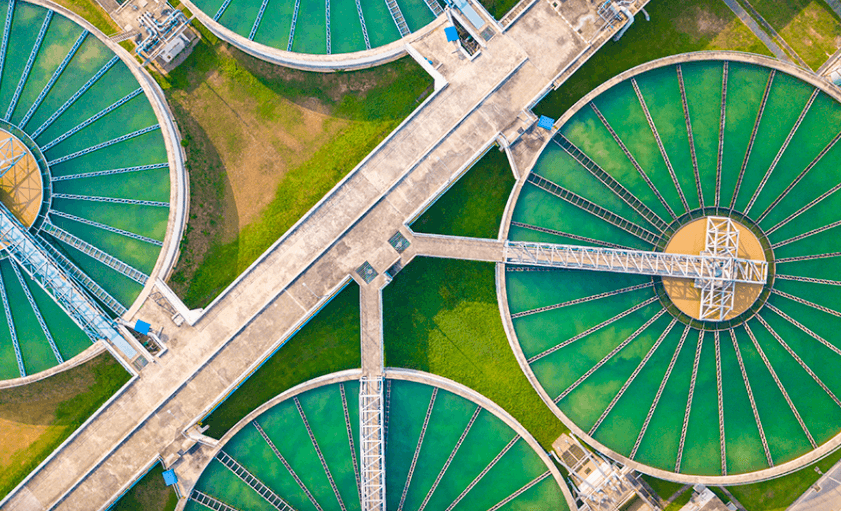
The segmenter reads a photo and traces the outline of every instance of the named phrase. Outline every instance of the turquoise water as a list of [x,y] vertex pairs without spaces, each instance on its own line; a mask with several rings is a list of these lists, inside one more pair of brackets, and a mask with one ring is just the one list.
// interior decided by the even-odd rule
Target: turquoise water
[[[429,385],[392,379],[388,384],[388,428],[386,440],[387,509],[398,509],[405,489],[404,510],[443,510],[454,504],[456,510],[488,509],[501,502],[546,472],[547,467],[531,447],[500,419],[466,399],[441,389],[437,392],[423,442],[418,451],[418,442],[433,392]],[[302,393],[298,398],[346,508],[359,510],[360,504],[345,417],[345,412],[352,425],[352,439],[358,455],[360,443],[358,427],[358,381],[327,385]],[[326,511],[340,507],[293,400],[289,399],[264,412],[257,420],[275,446],[319,506]],[[298,510],[313,510],[317,508],[252,423],[233,436],[222,449],[262,482]],[[265,505],[253,490],[215,459],[205,470],[196,484],[196,489],[239,509],[266,509]],[[549,477],[514,499],[501,509],[568,509],[561,490],[553,478]],[[419,456],[410,480],[409,472],[416,450]],[[345,389],[347,413],[342,406],[341,386]],[[465,427],[475,414],[475,420],[468,431]],[[456,445],[463,436],[463,440],[457,451]]]
[[[160,251],[160,246],[52,214],[64,213],[160,241],[164,240],[170,207],[90,201],[84,197],[96,197],[169,202],[170,190],[168,160],[164,141],[160,129],[124,140],[119,138],[139,130],[157,125],[157,118],[145,95],[141,93],[103,116],[104,110],[139,89],[139,84],[126,65],[119,60],[73,102],[68,101],[114,56],[94,35],[88,35],[50,88],[45,88],[84,30],[61,15],[54,14],[27,75],[23,72],[47,13],[44,8],[21,2],[15,5],[5,62],[0,80],[0,111],[11,114],[8,123],[0,123],[0,127],[29,135],[50,163],[51,175],[62,177],[129,168],[152,164],[160,168],[95,177],[80,177],[53,182],[53,192],[81,196],[76,199],[53,199],[49,213],[44,203],[42,210],[52,222],[100,249],[147,273],[153,269]],[[0,263],[4,284],[9,297],[14,328],[18,336],[26,373],[30,374],[47,369],[59,363],[11,267],[10,259]],[[25,277],[25,281],[63,359],[68,360],[90,346],[90,340],[40,287]],[[140,285],[112,269],[41,232],[36,232],[43,241],[56,247],[126,307],[131,305],[142,289]],[[12,346],[11,335],[3,314],[0,329],[0,378],[20,377]],[[15,91],[20,85],[20,94],[14,108],[10,109]],[[8,2],[0,4],[0,14],[4,20]],[[38,97],[44,90],[48,91],[38,103]],[[65,134],[62,142],[52,143]]]
[[[586,300],[512,319],[514,328],[525,357],[533,357],[579,336],[577,340],[529,363],[542,388],[553,398],[564,395],[557,408],[587,432],[604,416],[593,437],[613,450],[630,457],[638,440],[635,461],[674,472],[680,455],[680,473],[706,475],[736,474],[768,468],[760,426],[774,466],[812,450],[807,431],[819,446],[841,432],[841,408],[821,384],[837,396],[841,391],[841,355],[821,343],[837,344],[841,318],[818,308],[841,311],[841,295],[836,291],[841,269],[839,227],[833,227],[841,210],[841,192],[825,193],[840,183],[841,144],[831,146],[841,114],[841,105],[821,91],[808,106],[814,87],[778,70],[769,85],[764,113],[758,113],[769,82],[770,69],[732,62],[728,66],[720,189],[716,189],[721,113],[723,62],[709,61],[681,65],[704,205],[734,206],[765,229],[777,262],[774,288],[815,305],[772,294],[767,301],[812,331],[820,340],[765,306],[759,313],[771,330],[755,317],[732,331],[720,331],[717,360],[715,334],[690,328],[668,380],[664,378],[686,327],[680,321],[667,333],[672,317],[668,312],[644,329],[640,328],[663,308],[659,301],[628,312],[655,295],[653,287]],[[672,218],[654,190],[677,215],[684,212],[680,191],[691,210],[700,206],[676,66],[666,66],[638,75],[635,79],[676,175],[674,181],[631,81],[622,82],[593,99],[606,123],[587,104],[558,130],[666,222]],[[599,216],[526,183],[514,209],[513,222],[560,231],[556,235],[513,225],[508,233],[511,240],[592,245],[602,242],[629,248],[652,249],[647,242],[612,225]],[[647,282],[645,276],[569,271],[506,271],[509,311],[517,313],[607,293]],[[556,144],[549,144],[532,171],[655,234],[659,231]],[[605,125],[609,125],[651,182],[649,187]],[[634,339],[610,359],[604,357],[633,335]],[[829,282],[800,282],[784,276],[825,279]],[[787,259],[827,254],[813,261]],[[802,364],[776,339],[775,334],[800,358]],[[739,346],[747,383],[735,351]],[[640,435],[649,412],[652,418],[644,434]],[[680,445],[683,427],[687,428],[682,453]],[[748,385],[759,417],[754,416]],[[650,351],[662,335],[662,345]],[[662,384],[662,397],[653,404]]]
[[[325,0],[298,0],[298,11],[291,51],[306,54],[328,54],[327,39],[327,12]],[[366,47],[356,0],[330,0],[330,53],[338,54],[365,51]],[[257,42],[283,51],[287,50],[296,0],[269,0],[253,38]],[[386,4],[381,0],[359,0],[371,48],[379,47],[400,39],[400,34]],[[218,21],[221,25],[246,38],[250,37],[263,0],[232,0]],[[435,18],[423,0],[400,0],[398,4],[410,30],[414,32],[420,30]],[[220,0],[198,0],[195,5],[213,18],[224,2]]]

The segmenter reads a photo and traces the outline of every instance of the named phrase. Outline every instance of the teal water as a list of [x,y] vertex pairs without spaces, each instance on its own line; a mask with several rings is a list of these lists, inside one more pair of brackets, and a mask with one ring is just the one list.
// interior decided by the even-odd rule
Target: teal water
[[[294,9],[294,2],[290,1],[270,0],[254,38],[256,42],[283,50],[287,48],[289,34],[291,26],[291,21]],[[205,12],[211,12],[215,14],[216,10],[205,10]]]
[[434,16],[423,0],[398,0],[398,4],[405,19],[409,27],[410,31],[415,32],[421,29],[429,23],[434,20]]
[[[83,31],[82,27],[58,14],[54,15],[37,52],[33,53],[35,40],[47,13],[43,8],[19,1],[15,7],[0,85],[0,111],[5,114],[19,85],[20,96],[10,117],[12,131],[31,110],[31,118],[20,129],[31,137],[49,118],[54,117],[34,141],[42,147],[95,116],[114,103],[140,87],[126,64],[119,61],[68,107],[62,106],[114,56],[112,52],[93,35],[89,34],[37,107],[33,108],[36,100]],[[45,160],[52,161],[103,144],[108,146],[51,166],[52,176],[63,176],[167,162],[166,147],[160,130],[118,142],[119,138],[140,129],[156,125],[158,121],[145,95],[140,94],[44,152]],[[158,240],[164,240],[170,208],[76,200],[55,199],[51,211],[67,213]],[[101,177],[69,180],[55,183],[54,192],[84,196],[107,197],[168,202],[170,193],[169,168],[163,168]],[[26,371],[30,375],[59,363],[9,263],[6,259],[0,265],[11,306],[14,326],[19,338]],[[161,247],[51,215],[50,220],[86,241],[146,273],[152,272]],[[68,360],[90,346],[90,340],[39,286],[25,277],[25,282],[63,359]],[[106,266],[42,233],[37,233],[46,243],[52,243],[127,308],[143,289],[140,285]],[[6,323],[0,334],[0,378],[19,377]],[[24,68],[31,55],[35,56],[29,73],[24,77]],[[8,2],[0,6],[0,13],[4,20]]]
[[[772,293],[767,302],[783,310],[831,345],[841,347],[837,337],[841,318],[819,309],[841,310],[841,294],[836,293],[841,249],[838,221],[841,193],[824,193],[839,185],[838,166],[841,144],[832,145],[841,116],[841,105],[822,91],[806,109],[815,87],[782,72],[775,73],[762,117],[757,116],[771,72],[762,66],[729,63],[719,204],[745,212],[764,229],[773,248],[777,274],[828,280],[823,283],[775,279],[775,289],[815,304],[811,306]],[[722,475],[722,453],[728,475],[764,469],[768,465],[730,332],[719,333],[721,387],[718,383],[714,333],[703,335],[680,472],[699,475]],[[693,209],[699,202],[676,66],[665,66],[636,76],[637,86],[664,144],[661,152],[630,79],[592,99],[660,195],[676,213],[683,213],[679,190]],[[586,432],[601,417],[672,319],[668,313],[642,332],[638,328],[662,308],[658,301],[530,364],[542,388],[552,397],[558,396],[631,335],[637,338],[584,380],[556,406]],[[527,183],[514,208],[513,221],[560,232],[554,235],[512,225],[508,239],[592,246],[600,243],[650,250],[646,243],[581,209]],[[688,107],[705,206],[715,204],[722,91],[723,63],[711,61],[682,64]],[[651,288],[544,311],[512,320],[522,350],[528,358],[572,338],[655,295]],[[808,439],[743,326],[734,330],[774,465],[799,457],[811,449]],[[748,324],[817,445],[840,433],[841,407],[761,323],[754,319]],[[699,332],[692,328],[637,451],[635,460],[670,471],[675,469]],[[514,314],[645,282],[638,276],[570,271],[505,272],[509,309]],[[673,329],[594,433],[597,440],[627,457],[631,453],[684,326]],[[559,131],[664,219],[671,217],[590,106],[585,104]],[[549,143],[532,171],[624,218],[656,233],[658,229],[643,219],[557,145]],[[834,394],[841,393],[840,356],[804,331],[767,308],[760,315]],[[794,261],[784,259],[829,253],[821,259]],[[676,172],[677,188],[668,171],[664,151]],[[723,449],[719,416],[719,395],[723,414]],[[792,130],[801,114],[802,124]],[[756,129],[752,150],[747,150]]]
[[365,20],[370,42],[372,47],[382,46],[400,39],[400,33],[384,1],[361,1],[363,15]]
[[331,41],[333,53],[347,53],[365,50],[366,48],[356,5],[355,0],[331,0]]
[[[248,38],[259,11],[262,2],[259,0],[232,0],[218,21],[226,27],[241,36]],[[210,15],[215,17],[215,11],[210,13]]]
[[[442,473],[442,468],[477,407],[476,403],[439,388],[425,438],[411,481],[406,480],[433,390],[429,385],[391,379],[388,395],[388,429],[386,441],[386,479],[388,509],[398,509],[404,488],[409,487],[403,510],[418,510],[436,479],[442,476],[424,508],[430,510],[442,510],[457,502],[456,510],[488,509],[499,503],[547,471],[547,467],[531,447],[500,419],[480,407],[476,419],[446,471]],[[307,391],[298,396],[347,508],[359,510],[359,500],[354,477],[340,390],[344,384],[355,445],[359,447],[358,412],[358,381],[340,384],[330,384]],[[256,419],[323,510],[339,507],[292,400],[285,400],[265,412]],[[253,425],[249,423],[222,448],[262,482],[298,510],[311,511],[316,508]],[[202,474],[196,488],[230,505],[240,504],[239,509],[264,509],[263,504],[254,500],[254,491],[237,480],[219,463],[214,460]],[[568,509],[561,491],[552,477],[512,500],[504,509]],[[498,455],[500,460],[490,466]]]
[[326,53],[326,23],[325,4],[324,0],[300,0],[300,5],[295,34],[292,47],[292,51],[302,53],[322,54]]

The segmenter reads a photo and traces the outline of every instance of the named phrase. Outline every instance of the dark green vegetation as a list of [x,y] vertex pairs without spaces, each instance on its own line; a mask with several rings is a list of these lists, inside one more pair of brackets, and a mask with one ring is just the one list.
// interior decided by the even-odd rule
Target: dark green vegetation
[[642,477],[649,486],[659,495],[661,499],[665,501],[683,487],[684,485],[682,484],[655,478],[646,474],[642,474]]
[[81,425],[121,387],[129,380],[130,376],[109,354],[103,354],[85,364],[31,384],[0,391],[0,494],[0,499],[12,489]]
[[162,474],[163,470],[162,464],[157,464],[124,495],[118,501],[109,511],[174,511],[178,501],[178,497],[173,489],[165,485]]
[[264,63],[228,46],[202,30],[204,39],[190,57],[167,77],[157,77],[163,87],[183,133],[191,188],[190,217],[180,259],[170,283],[189,307],[205,306],[297,221],[383,139],[431,92],[431,79],[409,57],[374,69],[354,72],[310,73],[283,68]]
[[783,511],[789,506],[802,494],[821,477],[815,470],[815,466],[825,473],[841,459],[841,451],[837,451],[817,463],[808,466],[784,477],[750,485],[727,487],[731,494],[749,511]]
[[[506,154],[494,146],[458,181],[429,209],[412,224],[412,229],[418,232],[473,237],[496,238],[506,201],[515,181],[507,160]],[[482,197],[477,197],[477,191],[481,191]]]
[[[493,264],[417,257],[384,291],[384,328],[386,365],[421,370],[447,377],[465,385],[491,399],[513,415],[547,448],[566,429],[544,404],[527,380],[513,355],[502,325],[496,298]],[[491,238],[496,238],[501,216],[514,181],[504,155],[494,149],[487,154],[414,224],[425,232]]]
[[649,3],[646,8],[652,19],[648,23],[639,15],[636,22],[618,42],[609,41],[557,90],[549,94],[534,109],[535,113],[557,118],[582,97],[602,83],[620,73],[651,60],[681,53],[705,50],[735,50],[770,55],[769,50],[744,26],[721,0],[695,0],[688,2],[681,0],[660,0]]
[[749,4],[773,28],[809,67],[816,71],[838,48],[837,42],[841,34],[841,21],[825,1],[821,0],[750,0]]
[[121,30],[113,20],[95,0],[53,0],[58,4],[74,12],[83,18],[105,34],[110,36],[117,33]]
[[518,0],[481,0],[481,3],[495,19],[499,20],[520,1]]
[[343,370],[361,367],[360,349],[359,287],[352,281],[306,325],[272,356],[231,395],[202,422],[210,427],[206,434],[218,438],[254,409],[280,393],[315,377]]
[[688,503],[692,496],[693,492],[692,487],[688,488],[678,497],[667,506],[664,511],[679,511],[682,507]]

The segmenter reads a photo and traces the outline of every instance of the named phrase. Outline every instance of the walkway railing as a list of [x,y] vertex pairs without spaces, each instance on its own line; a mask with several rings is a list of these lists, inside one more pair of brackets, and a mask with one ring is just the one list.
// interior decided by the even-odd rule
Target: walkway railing
[[280,511],[294,511],[294,508],[276,494],[228,454],[221,450],[216,454],[215,458],[274,507]]
[[16,263],[12,262],[11,265],[18,281],[42,331],[44,334],[58,363],[60,364],[64,362],[64,360],[46,323],[41,313],[40,309],[36,303]]
[[261,426],[256,420],[252,420],[252,424],[275,455],[292,477],[300,488],[306,495],[311,504],[319,511],[323,511],[323,510],[312,494],[279,450]]
[[363,377],[360,381],[360,408],[362,467],[362,511],[385,511],[386,502],[385,495],[385,465],[383,435],[383,377]]
[[130,238],[134,239],[158,246],[162,246],[163,242],[148,237],[113,227],[102,223],[55,210],[50,210],[49,214],[77,222],[104,230]]
[[693,400],[701,354],[703,345],[704,331],[700,330],[699,335],[690,382],[689,390],[685,412],[680,438],[675,468],[675,472],[679,474],[681,465],[683,453],[690,415]]
[[48,10],[35,41],[32,49],[12,98],[5,115],[3,119],[7,121],[11,118],[24,87],[27,81],[33,65],[41,46],[45,35],[52,19],[54,11]]
[[700,206],[702,209],[705,207],[700,179],[700,174],[695,147],[694,138],[684,81],[681,65],[679,63],[676,68],[683,110],[686,126],[690,152],[694,172],[695,184]]
[[512,221],[510,225],[535,231],[563,237],[599,246],[622,249],[632,249],[629,247],[617,244],[611,243],[596,239],[547,228],[524,223],[515,221]]
[[3,72],[7,50],[12,20],[15,8],[15,0],[9,0],[4,26],[2,41],[0,44],[0,80],[2,80]]
[[724,140],[724,134],[726,118],[726,108],[727,86],[729,71],[729,62],[724,60],[723,67],[722,88],[720,109],[719,132],[719,138],[716,173],[715,197],[714,204],[715,208],[719,208],[720,204],[721,179],[723,162]]
[[745,387],[748,395],[752,410],[766,457],[766,460],[769,466],[774,466],[760,417],[759,416],[754,396],[746,371],[736,335],[732,327],[729,331],[735,351]]
[[386,5],[402,37],[405,37],[411,33],[400,8],[396,0],[385,0]]
[[7,325],[9,329],[17,364],[18,366],[20,376],[23,377],[27,376],[20,348],[20,344],[18,339],[14,322],[5,287],[1,276],[0,278],[0,298],[1,296]]
[[307,431],[318,458],[328,479],[329,483],[340,506],[343,511],[347,511],[344,503],[331,472],[328,466],[321,450],[319,446],[303,409],[298,398],[296,396],[293,400]]
[[361,500],[361,482],[358,459],[355,444],[353,431],[350,418],[344,383],[339,383],[340,391],[347,435],[348,435],[349,446],[357,487],[357,491]]
[[197,490],[193,490],[189,499],[194,501],[209,509],[216,511],[240,511],[231,506]]
[[735,205],[752,151],[767,102],[776,72],[776,70],[772,69],[767,80],[758,112],[755,121],[743,162],[737,180],[734,192],[730,204],[730,209],[734,209]]

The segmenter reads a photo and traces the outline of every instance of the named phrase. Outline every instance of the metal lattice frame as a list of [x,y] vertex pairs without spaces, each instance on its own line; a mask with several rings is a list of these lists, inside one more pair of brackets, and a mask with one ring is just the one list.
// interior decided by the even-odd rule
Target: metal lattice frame
[[0,177],[2,177],[18,163],[28,154],[27,150],[20,144],[15,142],[18,140],[10,134],[0,139]]
[[53,259],[49,254],[31,234],[23,228],[5,207],[0,206],[0,243],[9,254],[56,302],[68,315],[92,340],[105,339],[120,350],[130,360],[138,353],[115,328],[112,320],[99,309],[95,304],[62,269],[61,263]]
[[588,247],[542,243],[506,241],[505,261],[510,264],[614,272],[676,278],[695,279],[695,287],[701,289],[701,319],[720,321],[734,308],[735,283],[754,284],[766,284],[768,268],[767,261],[743,259],[737,257],[739,232],[734,222],[726,217],[707,217],[707,224],[705,250],[700,255],[689,255],[598,247]]
[[383,377],[363,377],[360,382],[360,411],[361,433],[362,474],[362,511],[385,511],[385,471],[384,448],[383,395]]

